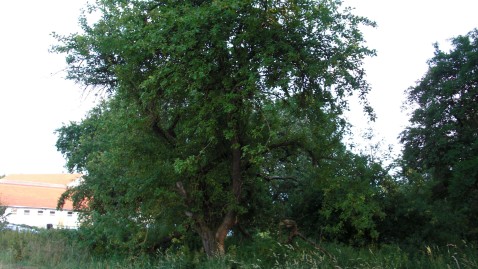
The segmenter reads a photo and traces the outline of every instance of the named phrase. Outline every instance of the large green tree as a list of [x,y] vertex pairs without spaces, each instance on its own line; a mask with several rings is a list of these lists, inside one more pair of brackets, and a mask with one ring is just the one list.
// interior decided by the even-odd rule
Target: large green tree
[[[205,251],[209,256],[224,253],[224,241],[229,232],[253,206],[258,197],[271,191],[266,183],[278,178],[287,178],[287,173],[306,163],[317,168],[322,160],[334,157],[329,145],[339,141],[343,123],[338,117],[347,106],[344,98],[357,91],[367,112],[371,112],[365,101],[368,86],[364,80],[362,59],[374,53],[365,47],[359,25],[373,25],[368,19],[354,15],[337,0],[314,1],[310,0],[251,0],[127,1],[99,0],[88,9],[102,17],[90,25],[84,16],[81,23],[84,33],[58,37],[60,44],[54,47],[55,52],[67,54],[68,78],[90,87],[102,89],[110,94],[109,104],[96,114],[95,127],[88,129],[88,123],[72,124],[61,129],[58,147],[67,157],[71,169],[86,170],[86,182],[110,182],[111,191],[108,199],[129,199],[139,205],[157,202],[157,209],[137,214],[142,217],[157,216],[168,206],[166,201],[175,201],[180,208],[171,213],[180,213],[200,237]],[[98,187],[77,189],[76,205],[101,201],[100,192],[105,191]],[[146,190],[149,197],[125,197],[125,192],[132,187]],[[101,137],[102,143],[95,145],[96,137]],[[90,148],[85,149],[84,141],[89,141]],[[73,189],[68,195],[76,195]]]
[[[436,43],[434,57],[428,62],[429,70],[417,84],[409,89],[408,94],[409,103],[414,109],[410,120],[411,124],[402,134],[401,138],[404,145],[403,157],[405,165],[405,175],[412,176],[419,173],[431,187],[430,198],[439,208],[448,210],[447,217],[442,219],[454,220],[449,226],[460,232],[466,231],[465,236],[478,236],[477,218],[478,214],[478,30],[474,30],[466,35],[456,37],[452,39],[452,48],[449,52],[441,50]],[[452,211],[455,218],[451,218]]]

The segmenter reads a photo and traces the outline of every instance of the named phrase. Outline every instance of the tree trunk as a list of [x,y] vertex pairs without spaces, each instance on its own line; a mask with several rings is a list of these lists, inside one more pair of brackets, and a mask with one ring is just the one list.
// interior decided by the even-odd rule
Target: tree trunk
[[212,257],[216,256],[219,251],[218,250],[218,245],[213,231],[205,227],[203,227],[199,233],[200,236],[202,241],[203,247],[205,252],[208,257]]
[[[237,222],[237,212],[233,209],[229,209],[223,219],[221,224],[214,230],[214,224],[207,223],[202,216],[188,211],[184,213],[195,221],[195,229],[201,238],[204,250],[208,257],[223,256],[225,253],[225,240],[229,232]],[[236,134],[232,142],[231,179],[231,188],[230,190],[234,198],[236,205],[226,205],[226,207],[234,208],[240,203],[240,199],[242,187],[242,167],[241,162],[242,152],[239,138]],[[185,200],[187,205],[191,205],[192,203],[187,192],[181,181],[176,182],[176,187]]]
[[[221,256],[225,255],[225,240],[229,232],[237,222],[237,213],[233,210],[229,210],[224,217],[222,222],[216,230],[215,235],[211,230],[206,223],[202,222],[198,223],[199,228],[204,250],[208,257]],[[242,187],[241,155],[242,155],[238,137],[237,136],[233,139],[232,158],[232,167],[231,171],[232,189],[231,189],[235,202],[239,204]]]
[[204,250],[206,254],[209,258],[219,256],[223,256],[225,253],[225,240],[230,229],[234,226],[235,222],[235,213],[231,212],[227,213],[221,225],[217,229],[215,233],[203,222],[199,223],[198,232],[201,238]]
[[[238,205],[240,202],[240,198],[242,187],[242,173],[241,160],[242,154],[240,142],[237,133],[233,139],[232,150],[232,167],[231,171],[232,187],[232,193],[235,201]],[[230,231],[237,222],[237,213],[233,210],[229,210],[224,218],[222,223],[217,229],[216,234],[216,238],[218,246],[218,255],[225,255],[225,239]]]
[[[204,250],[207,256],[210,257],[221,256],[225,254],[225,240],[228,233],[236,223],[237,215],[233,210],[230,210],[224,217],[222,222],[219,226],[215,231],[210,228],[210,224],[207,224],[202,217],[198,215],[188,211],[185,212],[185,215],[189,217],[194,219],[195,225],[195,229],[201,238]],[[177,182],[176,185],[178,189],[180,194],[182,195],[188,200],[188,195],[181,182]]]
[[221,256],[225,254],[225,240],[231,228],[235,225],[236,221],[236,214],[231,211],[226,214],[226,215],[222,223],[218,228],[216,232],[216,239],[218,247],[218,253],[216,254],[221,255]]

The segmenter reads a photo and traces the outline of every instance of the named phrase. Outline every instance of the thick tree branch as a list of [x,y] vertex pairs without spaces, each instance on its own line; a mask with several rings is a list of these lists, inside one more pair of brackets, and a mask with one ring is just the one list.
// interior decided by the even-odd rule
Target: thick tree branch
[[332,255],[319,245],[312,241],[307,238],[298,231],[298,227],[296,222],[293,220],[287,219],[283,219],[279,224],[279,235],[281,232],[281,228],[284,227],[289,231],[288,239],[287,240],[287,244],[291,244],[293,241],[295,237],[299,237],[316,248],[316,249],[320,251],[332,259],[333,257]]
[[168,129],[167,130],[167,134],[168,132],[169,136],[175,139],[176,139],[176,134],[174,130],[179,122],[181,117],[179,116],[181,115],[177,114],[174,119],[172,123]]
[[317,156],[313,150],[306,146],[306,144],[301,141],[297,140],[287,140],[289,141],[284,141],[269,145],[268,146],[268,150],[265,152],[270,152],[276,149],[286,148],[290,147],[294,147],[299,148],[303,150],[308,154],[311,159],[312,163],[314,166],[318,164],[318,160],[322,158],[318,156]]
[[160,120],[158,116],[153,114],[151,122],[151,126],[153,130],[153,132],[168,142],[168,144],[173,145],[176,143],[176,140],[172,133],[168,131],[165,131],[164,128],[162,128],[160,124]]
[[257,174],[255,175],[264,179],[269,182],[276,180],[291,180],[296,182],[300,181],[296,178],[291,176],[269,176],[262,174]]

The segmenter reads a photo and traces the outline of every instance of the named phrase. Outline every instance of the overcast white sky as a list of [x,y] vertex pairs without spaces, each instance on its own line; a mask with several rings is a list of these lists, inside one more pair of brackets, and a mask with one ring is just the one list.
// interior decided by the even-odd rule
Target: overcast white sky
[[[427,60],[433,57],[434,50],[433,43],[438,42],[441,48],[450,49],[449,39],[456,36],[465,34],[478,26],[478,1],[474,0],[358,0],[344,0],[347,6],[355,7],[355,14],[367,17],[377,22],[378,27],[363,29],[368,46],[377,50],[377,56],[366,60],[367,81],[371,84],[372,88],[369,99],[378,117],[376,122],[372,124],[377,140],[383,139],[385,144],[395,145],[395,152],[400,150],[397,137],[408,123],[408,115],[400,110],[405,100],[404,91],[411,86],[424,75],[428,68]],[[366,120],[357,108],[350,113],[353,122],[357,127],[355,131],[365,128]]]
[[[64,75],[61,71],[65,66],[64,56],[49,54],[48,50],[55,40],[49,36],[52,31],[66,34],[77,30],[77,19],[87,0],[25,0],[21,1],[3,1],[0,13],[0,174],[27,173],[65,173],[63,157],[56,151],[54,130],[63,124],[73,120],[80,120],[92,105],[93,96],[85,96],[79,86],[63,79]],[[371,103],[377,113],[378,119],[374,126],[378,137],[383,137],[386,143],[395,144],[397,136],[406,124],[407,118],[400,110],[403,100],[403,91],[414,84],[427,70],[426,60],[433,56],[433,43],[437,41],[444,45],[448,38],[467,33],[478,26],[478,0],[346,0],[345,4],[356,8],[355,13],[374,19],[379,25],[374,29],[364,29],[369,47],[377,50],[378,56],[366,61],[367,76],[373,90],[370,96]],[[360,109],[352,113],[354,121],[360,128],[364,128]]]

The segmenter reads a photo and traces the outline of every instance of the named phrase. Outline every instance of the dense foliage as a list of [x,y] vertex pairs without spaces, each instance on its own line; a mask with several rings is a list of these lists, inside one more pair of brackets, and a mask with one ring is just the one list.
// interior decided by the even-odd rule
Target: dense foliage
[[439,235],[429,235],[440,238],[440,234],[447,233],[455,237],[463,237],[476,240],[478,236],[478,30],[474,30],[466,35],[453,38],[452,42],[453,48],[449,51],[443,51],[436,45],[435,55],[429,62],[429,70],[416,86],[409,89],[408,94],[409,103],[415,108],[410,119],[411,125],[402,133],[402,141],[404,145],[403,163],[405,175],[411,184],[420,185],[429,191],[424,198],[433,213],[429,217],[435,230],[441,231]]

